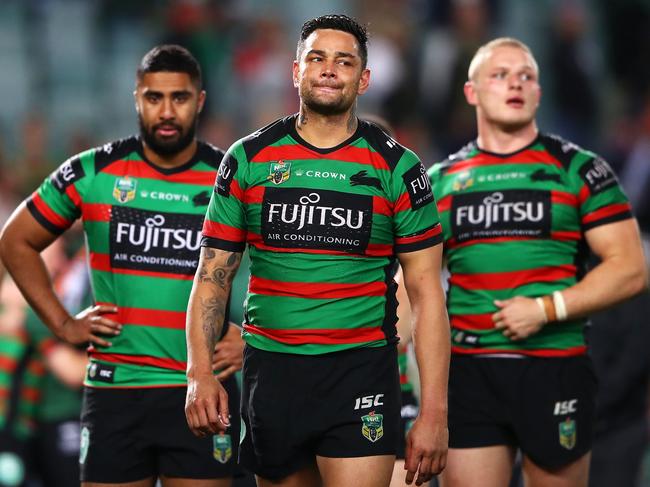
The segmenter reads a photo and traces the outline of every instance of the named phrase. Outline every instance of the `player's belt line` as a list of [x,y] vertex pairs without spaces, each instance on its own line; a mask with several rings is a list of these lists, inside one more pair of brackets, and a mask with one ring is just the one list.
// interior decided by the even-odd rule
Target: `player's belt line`
[[102,353],[91,351],[90,354],[91,358],[105,362],[129,365],[144,365],[166,369],[185,371],[187,363],[169,358],[162,358],[150,356],[107,353]]
[[534,350],[487,348],[477,348],[467,349],[455,346],[452,346],[451,350],[453,354],[470,355],[497,354],[505,354],[520,355],[536,357],[567,357],[583,355],[586,353],[586,346],[582,345],[560,349],[540,349]]
[[561,265],[559,266],[550,266],[533,269],[526,269],[517,271],[486,273],[474,273],[470,274],[454,273],[449,280],[450,284],[464,289],[473,290],[496,290],[514,288],[525,285],[540,282],[551,282],[563,279],[572,278],[576,276],[577,268],[573,265]]
[[386,338],[383,331],[379,326],[371,327],[344,329],[283,329],[260,327],[248,324],[243,324],[244,331],[257,335],[263,336],[275,341],[287,344],[334,344],[361,343],[373,341],[382,340]]

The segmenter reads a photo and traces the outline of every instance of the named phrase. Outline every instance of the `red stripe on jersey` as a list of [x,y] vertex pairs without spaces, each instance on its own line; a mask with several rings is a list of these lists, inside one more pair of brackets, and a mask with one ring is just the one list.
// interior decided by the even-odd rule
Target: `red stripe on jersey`
[[494,323],[492,319],[493,313],[487,313],[485,314],[475,314],[453,315],[450,316],[450,324],[453,328],[457,328],[463,330],[485,330],[494,328]]
[[551,202],[554,204],[562,204],[577,207],[579,204],[578,198],[574,194],[566,192],[556,191],[551,191]]
[[235,227],[205,219],[203,225],[202,232],[204,236],[212,238],[217,238],[234,242],[246,242],[246,231]]
[[590,195],[590,191],[588,185],[584,184],[581,188],[578,195],[579,201],[582,204],[587,200]]
[[447,211],[451,209],[452,198],[451,194],[446,196],[437,201],[437,204],[439,212]]
[[239,184],[237,180],[233,179],[231,182],[230,187],[230,194],[238,200],[243,202],[245,198],[245,193],[244,191]]
[[448,249],[455,248],[459,248],[471,245],[478,244],[497,244],[507,242],[519,241],[532,240],[537,239],[532,237],[499,237],[497,238],[475,239],[468,240],[457,244],[456,238],[451,238],[446,242],[446,246]]
[[71,200],[77,208],[80,208],[82,204],[82,200],[81,197],[78,192],[75,185],[73,184],[74,185],[69,185],[66,189],[66,194]]
[[110,222],[111,214],[112,205],[108,204],[96,203],[83,203],[82,208],[82,217],[84,221]]
[[162,278],[182,280],[193,280],[194,275],[181,274],[139,270],[120,268],[111,268],[110,256],[107,254],[103,254],[90,252],[90,266],[92,270],[108,272],[112,272],[116,274],[120,274],[147,277]]
[[422,241],[433,237],[440,234],[442,231],[441,224],[437,224],[427,231],[421,234],[411,236],[403,237],[398,237],[394,240],[396,245],[405,245],[414,243]]
[[122,324],[136,325],[183,330],[185,329],[186,312],[182,312],[137,308],[119,307],[119,310],[115,318],[111,317],[110,319],[114,319]]
[[550,282],[568,278],[575,277],[577,268],[573,265],[563,265],[561,266],[551,266],[519,271],[488,273],[462,274],[457,273],[453,274],[449,280],[450,284],[466,289],[475,290],[496,290],[512,288],[537,282]]
[[37,402],[40,397],[40,391],[36,388],[31,387],[23,385],[21,389],[21,397],[26,400],[30,402]]
[[161,368],[181,371],[185,371],[187,363],[168,358],[161,358],[149,356],[128,355],[123,354],[100,353],[91,350],[89,353],[90,357],[102,361],[111,363],[135,365],[143,365]]
[[61,228],[65,228],[69,227],[72,223],[72,221],[65,218],[58,214],[53,210],[49,206],[41,197],[37,192],[34,192],[31,198],[36,208],[41,214],[44,217],[51,223],[57,227]]
[[352,257],[378,256],[377,257],[389,256],[393,254],[393,245],[389,244],[375,244],[369,243],[364,253],[360,254],[341,251],[318,249],[308,249],[295,247],[285,248],[266,245],[263,241],[261,235],[250,232],[247,233],[247,242],[259,249],[277,252],[296,253],[294,252],[313,254],[336,255],[342,255]]
[[586,224],[591,223],[598,220],[603,219],[616,214],[628,211],[631,211],[631,205],[628,203],[621,203],[609,205],[594,211],[586,215],[582,219],[582,224]]
[[551,240],[566,240],[570,241],[573,240],[578,241],[582,239],[582,234],[578,231],[559,231],[555,232],[551,232]]
[[261,186],[254,186],[256,187],[251,187],[247,189],[244,193],[244,203],[249,204],[261,204],[263,201],[265,187]]
[[16,360],[10,357],[6,356],[0,356],[0,371],[6,372],[9,373],[13,373],[16,367]]
[[400,374],[400,385],[404,385],[409,383],[408,376],[407,374]]
[[358,283],[319,283],[297,282],[287,282],[274,280],[251,276],[249,287],[249,292],[257,294],[314,299],[334,299],[358,297],[379,296],[384,296],[386,292],[386,284],[382,282]]
[[550,164],[562,169],[562,165],[558,160],[553,157],[546,151],[532,150],[528,149],[517,153],[508,157],[502,157],[484,153],[480,153],[473,157],[456,163],[445,173],[450,174],[464,171],[478,166],[493,165],[516,164]]
[[385,198],[378,196],[373,196],[373,210],[372,210],[374,214],[379,214],[389,216],[393,216],[392,204]]
[[474,355],[489,354],[503,354],[520,355],[540,357],[564,357],[584,355],[586,352],[586,346],[582,346],[570,347],[566,349],[550,349],[528,350],[494,349],[481,348],[479,349],[464,349],[453,345],[451,348],[452,353],[459,354],[470,354]]
[[45,374],[46,370],[45,365],[39,360],[33,360],[28,364],[27,369],[31,374],[38,376],[42,376]]
[[262,328],[248,324],[244,324],[243,327],[245,331],[256,335],[260,335],[278,342],[294,345],[307,344],[314,344],[333,345],[338,344],[361,343],[386,339],[381,327],[371,327],[348,329],[278,329]]
[[398,198],[394,205],[394,212],[396,213],[404,211],[411,209],[411,200],[407,192],[403,192]]
[[129,176],[130,177],[154,179],[186,184],[190,184],[206,186],[210,186],[214,185],[216,175],[216,171],[207,171],[187,170],[174,174],[163,174],[143,161],[137,160],[116,160],[105,168],[100,172],[121,177]]
[[369,165],[377,169],[390,170],[389,166],[380,154],[369,149],[350,146],[345,147],[327,154],[322,154],[308,149],[300,145],[283,145],[281,146],[267,146],[253,157],[250,162],[255,163],[267,163],[281,160],[288,161],[299,159],[306,160],[323,159]]

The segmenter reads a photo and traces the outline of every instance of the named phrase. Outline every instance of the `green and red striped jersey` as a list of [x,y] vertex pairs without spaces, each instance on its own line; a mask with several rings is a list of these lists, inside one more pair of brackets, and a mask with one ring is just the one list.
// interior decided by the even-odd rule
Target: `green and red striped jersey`
[[221,163],[203,229],[204,246],[239,252],[249,245],[251,269],[242,334],[250,346],[270,351],[303,354],[318,354],[359,347],[377,347],[396,342],[396,307],[394,273],[396,254],[423,249],[440,243],[442,237],[436,208],[425,169],[415,154],[390,138],[375,125],[360,120],[356,132],[347,140],[333,148],[321,149],[308,144],[296,132],[294,115],[279,120],[235,143],[229,150]]
[[398,363],[400,379],[400,387],[402,392],[409,392],[413,391],[413,385],[410,381],[408,375],[408,345],[402,346],[401,343],[398,347]]
[[193,278],[198,262],[203,219],[223,151],[200,141],[192,160],[177,168],[163,169],[145,160],[140,139],[132,137],[81,153],[62,164],[26,202],[34,218],[55,235],[62,232],[81,216],[86,236],[94,297],[97,303],[118,306],[117,315],[106,315],[124,325],[120,336],[110,337],[111,347],[91,347],[86,385],[96,387],[136,387],[181,386],[186,384],[185,313]]
[[45,372],[42,357],[30,344],[28,334],[21,330],[14,333],[7,332],[0,334],[0,430],[8,433],[16,439],[25,440],[33,434],[35,427],[35,417],[36,409],[40,396],[39,384]]
[[444,162],[434,165],[429,171],[444,231],[445,253],[450,274],[447,302],[452,330],[452,352],[459,354],[514,354],[547,357],[573,356],[586,353],[583,331],[586,319],[578,319],[548,324],[537,333],[522,341],[511,341],[493,326],[491,315],[498,310],[493,301],[517,296],[538,297],[572,286],[584,275],[588,248],[585,239],[585,232],[600,225],[631,218],[631,208],[610,166],[600,157],[556,136],[542,134],[529,146],[510,154],[496,154],[481,150],[472,142]]

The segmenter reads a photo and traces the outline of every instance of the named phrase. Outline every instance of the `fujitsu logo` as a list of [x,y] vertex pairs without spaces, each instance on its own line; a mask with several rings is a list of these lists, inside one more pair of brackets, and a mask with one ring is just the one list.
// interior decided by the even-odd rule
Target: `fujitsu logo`
[[201,232],[183,228],[164,228],[165,218],[161,213],[156,215],[145,219],[144,225],[121,222],[117,223],[116,241],[118,244],[126,242],[135,247],[142,247],[141,251],[147,252],[152,248],[161,248],[178,250],[183,249],[194,251],[199,249],[201,241]]
[[282,203],[270,203],[268,213],[267,222],[272,223],[280,221],[286,224],[299,224],[294,230],[300,230],[307,225],[311,225],[337,227],[345,227],[355,230],[359,229],[363,226],[364,220],[364,211],[360,210],[329,206],[321,206],[317,205],[321,200],[321,196],[317,193],[313,192],[298,199],[300,204]]
[[486,229],[497,223],[520,222],[541,222],[544,218],[545,204],[541,201],[504,201],[505,198],[503,192],[496,192],[483,198],[482,204],[472,204],[460,206],[456,209],[456,225],[460,227],[467,224],[478,226],[482,226]]
[[604,180],[614,177],[613,172],[607,163],[602,159],[596,159],[593,163],[592,167],[587,171],[585,175],[590,185],[596,185]]

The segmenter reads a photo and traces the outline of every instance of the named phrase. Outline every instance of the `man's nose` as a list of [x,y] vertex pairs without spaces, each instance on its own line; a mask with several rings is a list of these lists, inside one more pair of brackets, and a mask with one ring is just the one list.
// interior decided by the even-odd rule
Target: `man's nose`
[[338,75],[336,75],[335,64],[331,62],[325,62],[321,73],[321,77],[328,78],[334,78]]
[[162,102],[160,117],[163,119],[168,119],[173,118],[175,117],[175,113],[173,103],[174,102],[170,99],[165,98]]

